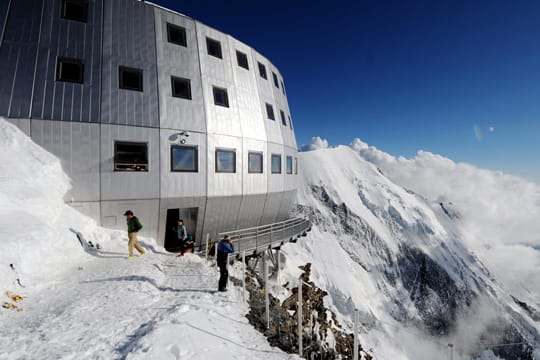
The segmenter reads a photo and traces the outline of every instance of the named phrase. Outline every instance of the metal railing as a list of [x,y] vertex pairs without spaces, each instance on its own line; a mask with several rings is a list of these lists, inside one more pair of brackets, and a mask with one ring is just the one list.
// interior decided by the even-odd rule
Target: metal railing
[[262,250],[266,250],[270,248],[279,246],[285,242],[292,241],[305,234],[311,230],[312,223],[311,216],[307,215],[308,216],[290,218],[284,221],[271,224],[232,231],[223,232],[218,234],[220,239],[227,235],[233,240],[235,248],[235,253],[238,253]]

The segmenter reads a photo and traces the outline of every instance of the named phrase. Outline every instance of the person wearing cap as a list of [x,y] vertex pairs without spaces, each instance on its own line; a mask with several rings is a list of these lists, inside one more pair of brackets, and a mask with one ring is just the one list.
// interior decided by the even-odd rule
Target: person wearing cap
[[218,287],[218,291],[222,292],[228,290],[226,289],[228,278],[228,270],[227,268],[228,256],[230,253],[234,253],[234,247],[232,239],[226,234],[223,239],[218,243],[217,254],[217,264],[220,270],[220,275]]
[[127,210],[123,215],[127,217],[128,239],[129,239],[128,246],[128,250],[129,254],[128,259],[133,258],[133,248],[137,249],[142,257],[145,253],[138,241],[137,236],[138,231],[144,228],[138,219],[131,210]]

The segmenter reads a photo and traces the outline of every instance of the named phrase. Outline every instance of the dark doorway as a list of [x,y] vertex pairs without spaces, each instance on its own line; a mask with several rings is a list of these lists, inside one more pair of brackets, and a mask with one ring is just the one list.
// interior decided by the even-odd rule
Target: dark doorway
[[196,231],[198,215],[198,208],[186,208],[168,209],[167,211],[166,226],[164,246],[167,251],[174,252],[180,252],[180,245],[177,236],[176,230],[177,226],[177,220],[182,219],[187,230],[188,238],[190,238],[196,242]]

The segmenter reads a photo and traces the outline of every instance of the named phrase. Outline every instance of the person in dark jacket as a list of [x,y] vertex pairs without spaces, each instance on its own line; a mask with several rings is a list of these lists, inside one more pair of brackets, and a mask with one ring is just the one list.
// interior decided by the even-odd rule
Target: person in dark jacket
[[137,234],[143,227],[138,219],[131,210],[127,210],[123,215],[127,217],[128,239],[129,239],[128,246],[128,250],[129,254],[128,259],[133,258],[133,248],[137,249],[142,257],[145,253],[139,243],[137,238]]
[[223,239],[218,243],[217,258],[217,264],[220,270],[220,277],[218,287],[218,291],[226,291],[226,289],[228,278],[228,272],[227,267],[228,255],[234,252],[234,248],[232,240],[228,235],[225,235]]
[[185,243],[188,236],[187,234],[187,230],[182,219],[179,219],[177,223],[177,224],[176,228],[173,228],[173,231],[176,232],[179,246],[180,248],[180,252],[177,257],[183,256],[185,252]]

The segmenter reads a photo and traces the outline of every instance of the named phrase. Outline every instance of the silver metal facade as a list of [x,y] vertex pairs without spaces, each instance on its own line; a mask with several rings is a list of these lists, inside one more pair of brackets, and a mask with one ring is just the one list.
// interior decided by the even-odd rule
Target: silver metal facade
[[[65,197],[66,202],[109,228],[125,229],[124,211],[129,208],[135,212],[144,224],[143,235],[154,237],[162,245],[167,235],[170,213],[190,214],[188,231],[200,243],[208,232],[214,238],[221,232],[262,225],[287,219],[296,196],[296,173],[287,173],[287,156],[292,157],[294,163],[297,156],[295,136],[289,120],[291,116],[281,74],[269,60],[241,41],[185,16],[151,4],[134,0],[87,0],[86,21],[68,20],[62,16],[64,0],[8,0],[0,2],[0,113],[21,128],[43,147],[60,158],[64,168],[73,181],[73,188]],[[118,171],[115,167],[115,143],[124,141],[146,144],[148,161],[148,171]],[[197,152],[197,172],[176,172],[171,169],[171,146],[180,145],[194,147]],[[84,64],[83,83],[58,81],[58,58],[76,59]],[[142,74],[142,91],[120,89],[120,66],[139,70]],[[235,151],[235,172],[216,172],[216,150]],[[190,98],[174,97],[172,87],[172,77],[189,80]],[[262,154],[262,173],[248,171],[248,153]],[[168,26],[184,28],[185,44],[169,42]],[[215,105],[214,88],[226,90],[227,106]],[[219,42],[222,57],[209,55],[207,39]],[[280,173],[272,173],[272,154],[281,156]],[[247,59],[247,69],[238,63],[237,52]],[[272,105],[275,120],[268,119],[266,104]],[[266,80],[259,74],[259,63],[266,67]],[[286,123],[282,123],[281,112],[285,115]]]

